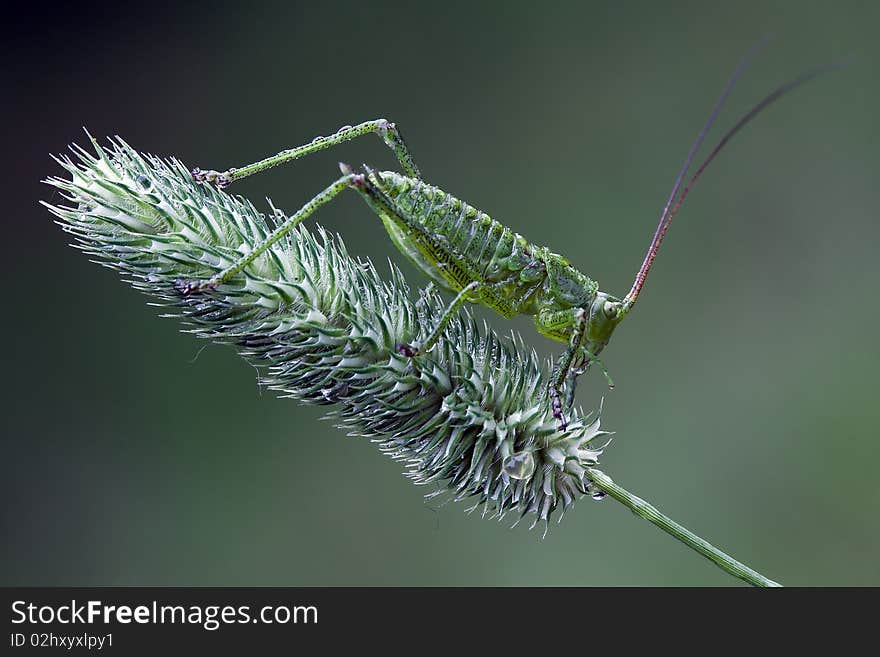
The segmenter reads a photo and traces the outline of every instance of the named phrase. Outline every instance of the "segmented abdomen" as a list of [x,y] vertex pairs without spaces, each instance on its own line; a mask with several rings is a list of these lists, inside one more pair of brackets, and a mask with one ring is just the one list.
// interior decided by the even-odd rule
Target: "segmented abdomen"
[[[460,278],[468,279],[453,283],[448,275],[444,277],[449,287],[458,291],[473,279],[485,283],[487,290],[494,290],[493,299],[487,301],[503,314],[515,314],[524,310],[507,306],[518,300],[524,300],[545,276],[544,262],[536,258],[533,249],[524,238],[477,209],[449,194],[420,180],[409,178],[393,172],[381,172],[377,185],[410,219],[418,222],[434,239],[438,247],[449,253],[461,269],[466,270]],[[425,264],[436,268],[437,264],[420,262],[408,253],[417,265],[436,280],[437,271],[427,271]]]

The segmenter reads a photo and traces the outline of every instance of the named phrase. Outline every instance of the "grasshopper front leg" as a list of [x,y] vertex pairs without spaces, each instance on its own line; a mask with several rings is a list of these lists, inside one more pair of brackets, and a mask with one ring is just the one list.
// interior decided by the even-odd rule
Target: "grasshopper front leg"
[[601,359],[591,352],[583,350],[581,356],[581,360],[580,364],[572,365],[565,380],[566,398],[564,408],[569,411],[573,406],[576,392],[578,377],[586,372],[592,363],[598,364],[608,384],[609,390],[613,390],[615,385],[606,367]]
[[548,393],[554,418],[558,421],[560,429],[564,431],[567,427],[567,422],[563,414],[562,391],[571,371],[574,358],[580,349],[587,327],[587,311],[583,308],[577,308],[559,311],[541,311],[535,320],[544,329],[551,331],[572,327],[568,348],[559,358],[553,371],[548,387]]
[[[568,412],[573,404],[577,378],[581,374],[594,362],[599,365],[608,383],[610,389],[614,389],[614,384],[603,362],[594,354],[586,350],[582,344],[588,328],[588,311],[583,307],[558,311],[541,311],[536,318],[536,322],[544,333],[571,329],[568,347],[558,360],[551,375],[548,392],[554,417],[559,423],[561,431],[568,427],[563,412]],[[568,388],[564,405],[562,399],[562,391]]]

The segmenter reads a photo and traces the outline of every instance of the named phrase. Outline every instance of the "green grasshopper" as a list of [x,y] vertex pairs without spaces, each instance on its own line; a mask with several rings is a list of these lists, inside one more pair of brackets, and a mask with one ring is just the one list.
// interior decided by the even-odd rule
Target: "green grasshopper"
[[248,165],[223,171],[193,169],[193,179],[225,188],[237,180],[370,133],[378,135],[396,156],[404,172],[375,171],[365,165],[360,171],[340,162],[343,175],[279,225],[258,247],[209,280],[181,282],[181,292],[187,294],[212,290],[232,279],[315,211],[348,188],[358,192],[383,223],[396,247],[433,281],[456,295],[420,345],[398,344],[400,354],[413,358],[431,350],[464,302],[479,303],[492,308],[507,319],[522,314],[532,316],[538,333],[569,345],[556,362],[547,390],[553,413],[563,431],[567,426],[563,411],[572,406],[577,378],[594,362],[602,369],[610,388],[614,386],[604,364],[598,358],[618,324],[631,311],[643,287],[666,231],[692,186],[711,161],[740,129],[778,98],[822,72],[817,69],[779,87],[746,113],[723,137],[682,189],[682,183],[696,153],[758,45],[740,61],[699,133],[678,174],[642,264],[628,294],[623,299],[598,290],[598,284],[548,248],[535,245],[466,202],[424,182],[397,125],[382,118],[341,128],[335,133]]

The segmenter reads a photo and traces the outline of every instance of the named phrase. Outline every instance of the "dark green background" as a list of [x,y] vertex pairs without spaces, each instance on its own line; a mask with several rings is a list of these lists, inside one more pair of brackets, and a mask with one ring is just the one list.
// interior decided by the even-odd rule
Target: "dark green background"
[[[778,34],[736,90],[721,120],[722,129],[777,84],[815,65],[854,54],[858,63],[799,90],[750,126],[709,170],[674,223],[637,309],[618,330],[604,357],[619,386],[609,394],[595,374],[582,385],[579,401],[591,408],[605,395],[604,425],[618,433],[602,464],[615,479],[766,575],[793,585],[880,585],[878,342],[878,80],[877,9],[874,3],[401,3],[210,3],[187,11],[141,2],[12,16],[3,51],[3,319],[2,584],[219,585],[728,585],[736,581],[613,502],[581,502],[547,536],[466,515],[463,503],[436,507],[366,440],[350,438],[320,419],[323,410],[259,394],[254,371],[227,348],[203,347],[116,278],[75,252],[36,201],[52,196],[37,180],[60,170],[47,156],[82,138],[83,124],[96,135],[121,134],[137,148],[205,167],[240,165],[348,124],[384,115],[400,124],[427,178],[534,240],[564,254],[613,294],[627,291],[681,160],[739,56],[767,31]],[[336,160],[394,166],[391,154],[371,137],[241,183],[234,191],[293,211],[337,175]],[[317,220],[340,232],[357,255],[401,263],[414,286],[424,282],[393,248],[376,219],[352,195],[323,210]],[[543,355],[558,351],[525,320],[510,322],[484,312],[499,332],[518,327]]]

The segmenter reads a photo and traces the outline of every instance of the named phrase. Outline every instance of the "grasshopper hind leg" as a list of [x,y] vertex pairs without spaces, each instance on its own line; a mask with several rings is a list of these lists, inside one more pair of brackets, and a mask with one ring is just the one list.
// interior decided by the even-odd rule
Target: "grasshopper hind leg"
[[385,119],[376,119],[353,126],[344,126],[331,135],[317,137],[307,144],[287,150],[245,166],[231,168],[223,172],[196,168],[190,173],[197,182],[212,184],[220,189],[224,189],[236,181],[279,165],[293,161],[308,155],[343,143],[368,134],[377,134],[388,148],[392,150],[401,166],[407,175],[414,178],[420,178],[421,174],[396,124]]
[[[377,215],[386,217],[397,225],[425,248],[437,248],[432,236],[424,227],[417,218],[412,216],[387,195],[381,187],[382,175],[363,164],[364,173],[357,178],[354,185]],[[450,321],[455,317],[458,311],[465,302],[478,302],[480,298],[479,290],[486,284],[480,280],[472,280],[463,287],[451,303],[446,308],[433,328],[424,341],[418,346],[402,343],[395,345],[399,354],[409,357],[414,357],[426,354],[436,345]],[[352,176],[353,168],[346,164],[340,163],[341,172]]]
[[252,263],[293,230],[299,224],[314,213],[320,207],[329,202],[346,189],[362,184],[363,174],[347,173],[314,197],[295,213],[279,225],[259,244],[247,254],[239,258],[227,267],[208,279],[198,280],[182,280],[177,282],[177,289],[184,296],[215,290],[221,285],[228,282],[241,273]]

